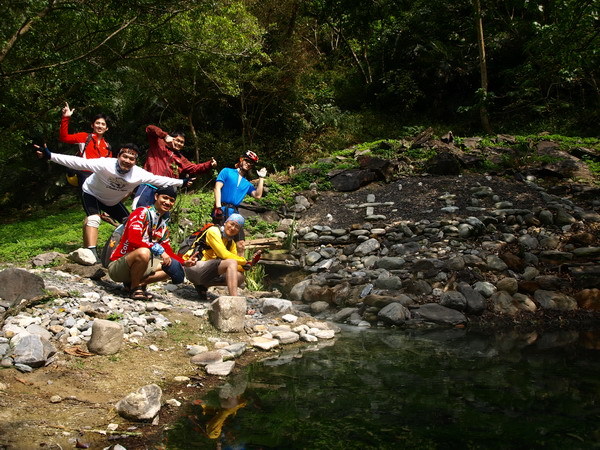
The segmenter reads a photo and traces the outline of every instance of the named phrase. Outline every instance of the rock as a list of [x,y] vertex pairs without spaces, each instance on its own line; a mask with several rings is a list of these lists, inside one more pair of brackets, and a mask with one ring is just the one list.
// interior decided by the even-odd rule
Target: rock
[[307,303],[311,303],[317,301],[325,301],[329,303],[332,302],[333,293],[331,289],[325,286],[320,286],[312,284],[304,288],[303,297],[303,301]]
[[279,346],[279,341],[276,339],[268,338],[260,336],[258,337],[253,337],[250,342],[253,347],[255,347],[259,348],[263,350],[269,350]]
[[480,315],[485,311],[486,307],[486,301],[483,295],[474,289],[466,283],[458,283],[457,289],[465,298],[466,302],[466,306],[465,311],[469,314]]
[[15,365],[19,364],[23,364],[33,368],[41,367],[45,365],[47,359],[56,353],[56,349],[48,339],[38,335],[26,334],[19,339],[14,348],[12,354]]
[[211,308],[209,312],[209,317],[213,325],[219,330],[225,332],[241,332],[244,328],[244,321],[247,308],[246,300],[244,297],[226,296],[222,296],[211,302]]
[[378,250],[381,246],[378,240],[374,238],[372,238],[365,241],[358,245],[354,252],[355,256],[365,256]]
[[423,280],[408,280],[407,282],[403,283],[406,291],[408,293],[414,294],[418,296],[421,295],[428,295],[432,293],[433,289],[427,281]]
[[45,295],[44,289],[45,285],[42,278],[25,270],[12,268],[0,271],[0,306],[7,308],[11,307],[19,301],[23,299],[27,300]]
[[135,392],[129,394],[118,402],[115,406],[118,413],[123,417],[130,420],[148,421],[153,419],[160,411],[161,405],[162,390],[157,384],[151,384],[142,387]]
[[262,300],[261,311],[264,314],[277,314],[275,315],[290,313],[294,312],[292,301],[288,300],[276,298],[265,298]]
[[517,306],[521,310],[533,312],[537,311],[537,307],[535,304],[531,299],[531,298],[526,295],[518,293],[516,293],[512,296],[513,298],[513,304]]
[[496,255],[490,255],[486,257],[486,263],[489,269],[493,271],[501,272],[507,269],[508,267],[506,263]]
[[221,361],[223,362],[218,362],[210,364],[205,367],[207,374],[211,375],[224,376],[228,376],[233,369],[235,365],[235,361]]
[[377,317],[386,323],[394,325],[398,325],[403,323],[407,320],[411,318],[411,314],[409,310],[404,306],[399,303],[390,303],[384,307],[378,312]]
[[482,295],[487,298],[491,297],[494,292],[496,292],[496,288],[493,284],[486,281],[481,281],[483,282],[476,282],[473,288]]
[[306,279],[306,280],[301,281],[293,286],[291,290],[289,295],[289,299],[292,301],[302,301],[305,288],[309,285],[310,285],[311,281],[310,279]]
[[346,170],[331,177],[330,180],[334,189],[338,191],[345,192],[357,190],[358,188],[367,184],[375,180],[376,178],[376,174],[369,170],[350,169],[352,170]]
[[58,252],[49,252],[38,255],[31,260],[32,266],[37,267],[46,266],[54,263],[57,261],[61,261],[66,260],[66,256]]
[[315,251],[311,251],[306,255],[305,260],[306,265],[312,266],[313,265],[322,258],[321,254]]
[[585,289],[580,291],[575,294],[575,298],[579,307],[583,309],[596,311],[600,311],[600,289],[596,288],[592,289]]
[[282,332],[273,333],[273,337],[277,339],[280,343],[281,344],[285,345],[294,343],[299,341],[301,336],[297,333],[290,331],[280,331]]
[[490,298],[490,302],[492,306],[492,310],[497,313],[511,315],[516,315],[519,311],[518,306],[514,304],[513,299],[511,294],[505,291],[498,291],[493,294]]
[[506,277],[501,279],[497,282],[496,286],[499,291],[505,291],[509,293],[511,295],[515,294],[518,290],[518,282],[515,278]]
[[103,355],[109,355],[117,353],[121,348],[124,336],[124,329],[122,325],[116,322],[102,319],[97,319],[93,321],[91,337],[87,345],[89,351],[96,354]]
[[457,291],[448,291],[443,293],[440,300],[440,304],[442,306],[460,311],[465,311],[467,306],[467,301],[463,294]]
[[550,291],[540,289],[535,291],[534,296],[535,301],[544,309],[555,310],[575,310],[578,306],[575,299],[560,292]]
[[437,153],[428,160],[425,165],[425,171],[433,175],[459,175],[461,172],[460,160],[455,155],[449,151],[442,151]]
[[207,351],[195,355],[191,357],[190,362],[192,364],[205,366],[209,364],[214,364],[223,361],[223,353],[217,350]]
[[400,278],[396,276],[388,276],[386,277],[381,277],[374,281],[374,287],[376,288],[386,290],[399,290],[402,286],[402,282]]
[[405,259],[398,257],[393,257],[389,256],[387,257],[383,257],[376,260],[375,266],[382,269],[391,270],[401,269],[406,263]]
[[368,306],[375,307],[380,309],[392,303],[398,303],[404,306],[408,306],[414,304],[414,300],[403,293],[396,296],[392,295],[386,295],[370,294],[363,299],[363,303]]
[[460,312],[435,303],[430,303],[421,305],[411,311],[413,318],[444,325],[450,325],[454,326],[466,323],[467,320],[464,314]]
[[322,301],[318,301],[310,304],[310,309],[311,313],[315,314],[319,314],[325,311],[329,308],[329,303]]
[[68,258],[77,264],[80,264],[86,266],[92,266],[96,264],[96,257],[91,249],[85,248],[80,248],[68,254]]

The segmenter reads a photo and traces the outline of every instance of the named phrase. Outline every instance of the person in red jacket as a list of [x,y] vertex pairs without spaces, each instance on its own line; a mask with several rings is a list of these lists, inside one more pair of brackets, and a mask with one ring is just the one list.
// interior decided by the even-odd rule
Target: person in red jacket
[[[156,175],[178,178],[191,177],[208,171],[212,168],[218,164],[214,158],[203,163],[195,164],[191,162],[182,154],[182,150],[185,144],[185,137],[184,133],[180,132],[167,133],[155,125],[150,125],[146,128],[146,132],[149,143],[149,148],[145,164],[144,169]],[[136,191],[132,206],[134,208],[141,206],[150,206],[154,201],[154,194],[157,188],[151,185],[141,185]]]
[[[107,118],[105,114],[99,114],[94,117],[91,124],[92,133],[80,132],[73,134],[69,134],[69,125],[70,119],[75,109],[71,109],[66,101],[62,111],[62,116],[59,133],[59,141],[68,144],[79,144],[79,149],[78,156],[88,159],[92,159],[104,157],[113,157],[110,145],[104,138],[105,133],[108,131]],[[93,173],[88,171],[74,171],[77,176],[78,184],[80,188],[87,177]]]
[[110,256],[111,261],[108,266],[108,274],[113,281],[122,282],[129,286],[131,298],[137,300],[146,300],[151,298],[146,292],[146,286],[151,283],[171,279],[174,284],[182,283],[185,278],[183,266],[194,266],[197,260],[196,255],[185,261],[173,251],[170,245],[168,222],[168,213],[174,205],[177,195],[175,188],[170,186],[158,189],[155,195],[155,203],[150,207],[139,207],[132,212],[127,221],[120,241]]

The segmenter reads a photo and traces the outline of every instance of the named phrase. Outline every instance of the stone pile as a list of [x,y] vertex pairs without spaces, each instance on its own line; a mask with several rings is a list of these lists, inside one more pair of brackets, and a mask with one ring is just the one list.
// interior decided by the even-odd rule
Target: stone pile
[[[31,299],[43,293],[57,296],[50,300],[22,310],[14,315],[8,315],[0,331],[0,366],[17,368],[25,373],[53,363],[61,350],[75,349],[100,355],[117,354],[123,345],[139,345],[165,335],[166,331],[172,324],[165,314],[174,307],[187,309],[197,317],[217,316],[216,321],[222,324],[228,319],[219,316],[224,307],[213,307],[210,303],[185,300],[186,296],[194,299],[194,294],[176,294],[178,290],[193,292],[192,286],[159,285],[155,294],[157,300],[144,302],[131,300],[122,294],[116,284],[109,282],[103,286],[97,282],[55,269],[10,269],[0,272],[0,277],[8,283],[1,293],[0,314],[5,313],[7,309],[18,305],[21,299],[17,293],[19,286],[33,286],[34,290],[28,294]],[[233,368],[233,360],[250,347],[266,350],[299,341],[314,342],[333,338],[335,333],[328,324],[314,321],[309,325],[303,325],[310,317],[306,314],[295,311],[290,301],[277,298],[257,298],[248,296],[247,309],[241,312],[242,316],[235,328],[220,331],[239,332],[226,342],[222,339],[215,340],[215,350],[220,354],[218,365],[205,368],[208,374],[227,375]],[[197,364],[198,354],[209,350],[190,344],[192,363]],[[218,304],[220,299],[227,300],[236,297],[221,296],[211,303]],[[150,345],[150,349],[158,350],[157,346]],[[266,339],[269,345],[262,343]]]
[[296,255],[309,276],[292,287],[289,298],[299,304],[297,308],[310,312],[320,318],[362,326],[421,324],[425,322],[459,325],[467,323],[469,315],[481,315],[485,310],[513,316],[521,311],[590,309],[600,311],[600,226],[600,214],[579,207],[569,200],[552,195],[531,181],[526,181],[528,187],[537,190],[543,203],[531,209],[516,208],[510,199],[500,198],[489,186],[479,185],[468,188],[468,206],[461,208],[456,205],[456,195],[445,193],[439,196],[439,211],[430,211],[435,219],[413,222],[406,220],[384,225],[387,215],[395,206],[390,202],[377,202],[371,193],[363,204],[346,204],[349,209],[364,208],[364,223],[345,229],[316,225],[298,229],[296,238],[301,245]]

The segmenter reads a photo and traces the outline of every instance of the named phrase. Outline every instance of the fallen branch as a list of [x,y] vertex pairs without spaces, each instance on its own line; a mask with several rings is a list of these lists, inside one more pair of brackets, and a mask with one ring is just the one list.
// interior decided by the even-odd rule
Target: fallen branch
[[52,299],[64,297],[68,297],[68,294],[56,293],[51,294],[46,294],[41,296],[37,296],[30,299],[23,299],[18,305],[14,305],[9,308],[0,315],[0,329],[2,328],[6,319],[10,316],[16,315],[24,309],[25,309],[40,303],[43,303]]

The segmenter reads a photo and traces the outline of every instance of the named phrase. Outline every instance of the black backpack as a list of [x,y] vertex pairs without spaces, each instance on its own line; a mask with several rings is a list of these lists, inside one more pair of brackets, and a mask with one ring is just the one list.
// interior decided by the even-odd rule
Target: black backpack
[[208,223],[184,239],[179,248],[178,254],[185,260],[187,260],[196,252],[200,253],[205,250],[209,248],[208,244],[206,242],[206,236],[208,229],[215,225],[212,223]]

